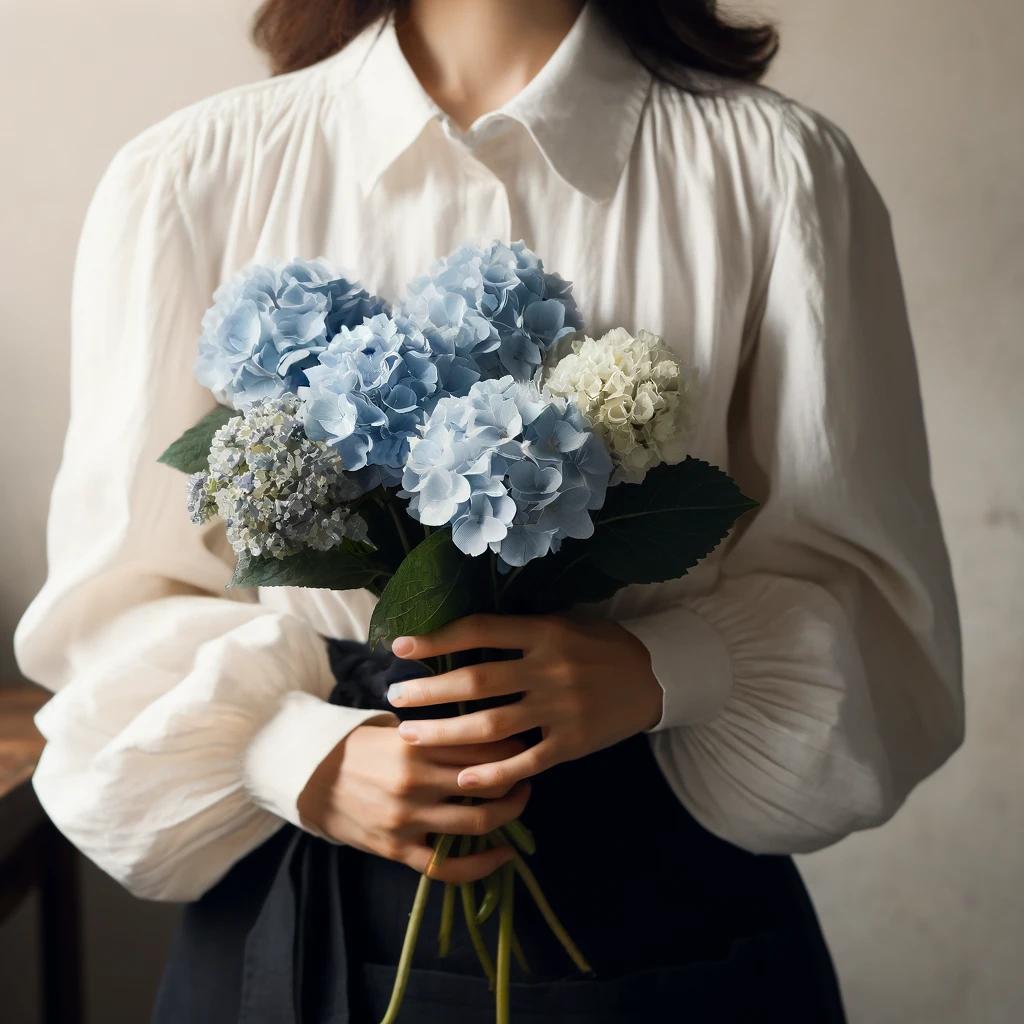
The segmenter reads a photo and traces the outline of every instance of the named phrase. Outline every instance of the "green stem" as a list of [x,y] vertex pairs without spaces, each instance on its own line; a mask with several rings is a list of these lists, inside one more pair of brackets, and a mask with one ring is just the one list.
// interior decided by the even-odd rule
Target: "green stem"
[[477,914],[477,921],[483,925],[490,917],[500,902],[500,882],[499,871],[498,869],[484,879],[485,893]]
[[386,499],[386,504],[396,528],[401,543],[406,554],[410,553],[412,549],[409,543],[400,512],[393,501],[390,497]]
[[[489,989],[494,990],[496,981],[494,964],[488,951],[481,932],[477,922],[478,913],[476,903],[473,883],[467,882],[459,885],[464,916],[471,943],[477,955],[483,970],[488,979]],[[471,836],[463,836],[460,841],[459,856],[464,855],[469,852],[472,841]]]
[[[431,881],[427,873],[423,873],[418,884],[400,956],[390,1001],[380,1024],[394,1024],[397,1020],[408,982],[416,943],[425,912]],[[452,836],[440,836],[436,841],[430,867],[443,862],[451,843]]]
[[585,974],[592,974],[593,970],[554,912],[546,898],[535,876],[520,854],[515,852],[512,863],[515,870],[520,876],[553,934],[563,946],[570,958],[580,971]]
[[514,887],[515,873],[512,863],[506,863],[500,868],[502,887],[499,923],[496,974],[496,1024],[510,1024],[510,977],[514,906]]
[[445,883],[438,935],[438,951],[441,958],[446,957],[450,951],[453,926],[456,888],[454,883]]
[[536,842],[532,833],[518,818],[495,830],[502,834],[505,838],[527,855],[533,855],[536,851]]
[[[592,974],[593,970],[553,910],[543,892],[537,879],[519,852],[513,847],[514,852],[511,864],[520,876],[552,933],[563,947],[570,958],[580,971],[585,974]],[[495,832],[487,837],[492,844],[508,844],[501,838],[495,839]]]
[[524,974],[529,975],[532,973],[519,939],[513,928],[512,937],[512,953],[520,968]]
[[439,836],[435,843],[434,850],[432,857],[425,872],[426,875],[430,875],[442,864],[447,857],[456,836],[449,834]]

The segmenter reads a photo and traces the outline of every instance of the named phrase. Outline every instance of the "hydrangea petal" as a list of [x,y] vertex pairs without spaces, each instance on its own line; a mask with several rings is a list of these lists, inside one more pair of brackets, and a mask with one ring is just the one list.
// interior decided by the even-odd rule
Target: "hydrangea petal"
[[[530,380],[541,365],[545,354],[557,340],[569,331],[582,329],[582,320],[572,295],[572,284],[555,274],[545,272],[542,261],[521,240],[510,245],[497,241],[486,247],[462,246],[435,264],[428,273],[411,282],[401,306],[402,313],[418,326],[436,353],[454,353],[470,359],[483,377],[494,378],[510,373],[519,381]],[[449,385],[451,394],[467,393]]]
[[240,409],[257,400],[292,393],[307,382],[305,371],[315,365],[319,355],[342,326],[351,326],[387,309],[386,303],[335,271],[323,260],[297,260],[274,266],[251,265],[218,288],[203,320],[195,373],[199,382],[210,389],[221,403]]
[[557,548],[563,538],[589,535],[594,530],[589,511],[601,506],[613,464],[598,436],[587,429],[577,409],[559,398],[544,398],[534,384],[523,384],[508,376],[476,382],[466,396],[448,396],[438,401],[417,438],[412,438],[403,476],[403,494],[410,499],[409,514],[432,526],[451,525],[456,546],[474,557],[491,548],[505,566],[522,565]]

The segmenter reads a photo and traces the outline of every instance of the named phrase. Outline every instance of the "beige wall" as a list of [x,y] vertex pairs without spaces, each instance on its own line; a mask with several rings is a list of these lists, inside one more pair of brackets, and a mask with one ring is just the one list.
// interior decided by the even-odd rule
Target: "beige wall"
[[963,619],[968,702],[967,742],[945,769],[924,784],[890,826],[852,838],[801,863],[820,909],[836,956],[854,1021],[878,1024],[1004,1024],[1024,1020],[1024,800],[1024,755],[1019,733],[1024,719],[1024,491],[1019,470],[1024,456],[1024,421],[1020,391],[1024,378],[1024,82],[1024,5],[1018,0],[985,0],[969,4],[943,0],[776,0],[785,28],[785,49],[772,79],[778,86],[822,109],[849,130],[892,209],[924,387],[935,482],[953,560]]
[[[1024,984],[1019,952],[1024,936],[1024,806],[1018,794],[1024,768],[1019,737],[1024,721],[1022,674],[1024,495],[1021,482],[1024,285],[1024,139],[1020,109],[1024,101],[1024,5],[1018,0],[778,0],[769,8],[783,23],[785,47],[772,83],[830,115],[848,131],[886,195],[894,220],[918,345],[937,489],[952,550],[964,621],[969,709],[968,743],[948,766],[920,789],[893,823],[802,861],[835,952],[853,1024],[1007,1024],[1024,1018]],[[0,0],[0,67],[7,100],[0,127],[3,246],[0,255],[0,335],[9,384],[0,408],[0,475],[5,491],[0,612],[5,637],[44,576],[43,517],[66,418],[67,295],[75,240],[88,195],[116,146],[161,115],[195,98],[262,73],[244,35],[250,0],[163,3]],[[141,1021],[171,919],[164,909],[135,904],[90,870],[87,891],[92,1021],[112,1024]],[[24,974],[30,972],[31,906],[0,930],[0,1015],[13,1024],[29,1022]],[[13,661],[6,641],[0,653],[0,671],[10,677]]]

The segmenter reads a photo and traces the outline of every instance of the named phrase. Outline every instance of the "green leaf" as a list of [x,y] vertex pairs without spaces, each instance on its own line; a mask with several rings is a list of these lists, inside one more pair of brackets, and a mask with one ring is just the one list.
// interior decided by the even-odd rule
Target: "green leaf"
[[662,465],[650,471],[641,485],[624,484],[609,489],[607,499],[599,514],[594,535],[587,544],[588,555],[602,572],[624,583],[651,583],[679,578],[714,549],[726,535],[738,517],[759,504],[742,494],[735,482],[722,470],[699,459],[688,457],[676,466]]
[[595,518],[595,534],[587,540],[567,540],[556,554],[532,561],[512,579],[502,597],[503,610],[531,613],[557,612],[576,604],[603,601],[628,584],[657,582],[681,577],[716,547],[739,516],[758,504],[742,494],[733,480],[719,469],[700,460],[689,458],[677,465],[655,467],[639,485],[620,484],[609,489],[605,504]]
[[376,561],[371,550],[347,540],[338,548],[327,551],[306,550],[282,559],[266,556],[240,561],[228,587],[270,587],[285,586],[339,590],[373,588],[375,583],[388,574],[386,568]]
[[439,529],[420,543],[408,554],[386,586],[374,610],[369,627],[369,646],[387,645],[398,636],[423,634],[434,631],[449,622],[479,610],[484,605],[482,591],[486,559],[466,556],[455,547],[449,529]]
[[215,409],[186,431],[159,456],[158,461],[188,474],[204,471],[208,468],[208,457],[214,433],[229,420],[240,414],[225,406],[218,405]]

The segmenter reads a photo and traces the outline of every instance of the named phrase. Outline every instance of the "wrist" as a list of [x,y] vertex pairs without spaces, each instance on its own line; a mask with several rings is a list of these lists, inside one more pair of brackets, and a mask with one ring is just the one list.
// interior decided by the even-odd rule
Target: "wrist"
[[720,712],[731,692],[733,680],[732,657],[723,635],[703,616],[688,608],[674,606],[658,612],[621,622],[622,626],[640,641],[647,651],[650,669],[662,692],[662,716],[647,732],[700,724],[713,720]]
[[372,719],[395,719],[391,712],[333,705],[305,691],[292,691],[285,696],[276,712],[253,737],[245,753],[244,764],[244,784],[254,802],[296,826],[305,828],[298,806],[298,799],[318,769],[335,751],[352,730]]
[[365,727],[361,725],[356,727],[334,746],[315,768],[296,799],[296,809],[300,824],[305,830],[329,839],[329,820],[332,804],[332,796],[339,777],[346,744],[355,732]]
[[625,651],[627,671],[626,678],[630,680],[629,697],[631,710],[635,709],[634,732],[649,731],[663,718],[664,691],[655,674],[649,650],[639,638],[620,624],[613,623]]
[[661,720],[664,713],[664,703],[665,693],[654,672],[650,654],[646,646],[629,632],[624,630],[639,650],[636,690],[641,711],[640,716],[642,723],[639,731],[651,731]]

